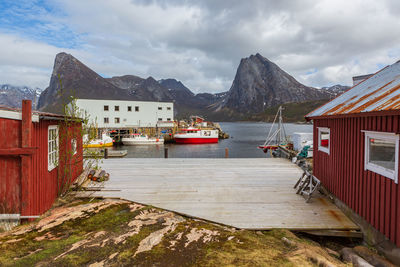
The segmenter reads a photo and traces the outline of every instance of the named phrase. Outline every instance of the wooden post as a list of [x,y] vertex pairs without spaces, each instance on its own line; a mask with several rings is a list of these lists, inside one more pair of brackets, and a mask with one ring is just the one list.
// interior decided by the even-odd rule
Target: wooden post
[[104,159],[108,159],[108,148],[105,148],[104,151]]
[[[21,155],[21,215],[30,215],[29,204],[29,196],[34,192],[31,192],[32,167],[31,160],[31,155]],[[22,123],[21,128],[22,144],[22,148],[27,148],[31,147],[32,137],[32,105],[31,100],[22,100]]]
[[225,148],[225,158],[229,158],[229,149],[227,148]]
[[168,148],[165,147],[164,150],[164,158],[168,158]]

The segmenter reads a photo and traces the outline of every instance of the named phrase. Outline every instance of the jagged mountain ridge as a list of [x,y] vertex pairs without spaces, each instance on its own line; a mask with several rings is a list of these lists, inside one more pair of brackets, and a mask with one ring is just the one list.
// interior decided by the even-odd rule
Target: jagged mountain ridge
[[56,57],[49,85],[43,92],[40,97],[38,104],[38,109],[45,111],[59,113],[63,113],[63,105],[68,104],[72,97],[77,98],[107,99],[132,100],[136,99],[127,93],[127,91],[119,88],[110,83],[71,55],[64,53],[59,53]]
[[70,101],[71,97],[78,98],[106,99],[123,100],[154,101],[170,101],[174,102],[176,111],[184,110],[190,113],[197,113],[208,106],[214,103],[220,98],[216,95],[206,93],[198,95],[194,94],[180,82],[174,79],[169,79],[157,81],[151,76],[145,79],[137,76],[131,75],[117,76],[110,78],[103,78],[71,55],[64,53],[60,53],[56,56],[52,75],[49,86],[42,94],[40,98],[38,108],[44,111],[62,113],[62,106]]
[[331,93],[325,90],[321,90],[303,85],[272,62],[257,53],[241,60],[231,87],[225,98],[215,106],[215,110],[227,109],[242,113],[258,113],[263,111],[267,108],[279,105],[284,103],[301,102],[311,100],[330,99]]
[[18,86],[7,84],[0,84],[0,105],[11,107],[20,108],[22,105],[22,100],[27,99],[32,101],[32,108],[36,110],[37,103],[39,99],[42,89],[38,88],[33,88],[26,86]]
[[56,56],[52,75],[48,87],[41,95],[38,106],[41,110],[61,113],[62,103],[68,103],[72,96],[76,98],[108,99],[123,100],[154,101],[173,101],[175,105],[175,110],[179,118],[194,114],[206,116],[211,119],[225,120],[243,119],[245,114],[257,114],[270,107],[284,103],[299,102],[321,99],[328,99],[335,95],[329,88],[324,90],[308,87],[300,83],[272,62],[258,54],[242,59],[238,68],[235,78],[229,91],[215,94],[205,93],[195,94],[181,82],[174,79],[164,79],[157,81],[152,77],[144,78],[133,75],[116,76],[111,78],[103,78],[71,55],[64,53],[60,53]]

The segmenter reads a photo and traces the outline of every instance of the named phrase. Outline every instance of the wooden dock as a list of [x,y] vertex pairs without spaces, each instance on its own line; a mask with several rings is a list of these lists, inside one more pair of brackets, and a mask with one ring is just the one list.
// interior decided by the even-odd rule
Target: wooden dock
[[116,197],[173,211],[182,214],[244,229],[263,229],[284,228],[294,230],[355,230],[360,229],[352,222],[334,205],[325,198],[319,195],[307,203],[302,196],[296,194],[293,186],[303,171],[288,160],[272,158],[246,159],[203,159],[153,158],[147,159],[125,158],[123,159],[108,159],[103,161],[101,167],[110,174],[110,180],[106,182],[102,191],[95,192],[94,196],[111,197]]

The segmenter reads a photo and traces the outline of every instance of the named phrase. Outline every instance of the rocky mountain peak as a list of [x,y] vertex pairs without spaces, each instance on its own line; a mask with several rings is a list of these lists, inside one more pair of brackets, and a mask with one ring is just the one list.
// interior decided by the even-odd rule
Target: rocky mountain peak
[[226,98],[220,103],[217,109],[228,108],[243,113],[258,113],[264,111],[266,108],[275,106],[280,104],[292,102],[301,102],[309,100],[329,98],[329,92],[320,90],[306,86],[300,83],[290,75],[277,66],[276,64],[257,53],[241,60],[234,80]]

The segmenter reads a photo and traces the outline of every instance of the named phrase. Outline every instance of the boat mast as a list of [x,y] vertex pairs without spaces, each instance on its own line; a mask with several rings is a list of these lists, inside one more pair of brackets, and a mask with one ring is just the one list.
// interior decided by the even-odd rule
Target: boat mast
[[282,106],[280,106],[278,110],[279,115],[278,128],[279,132],[278,136],[277,145],[280,145],[283,139],[282,138]]

